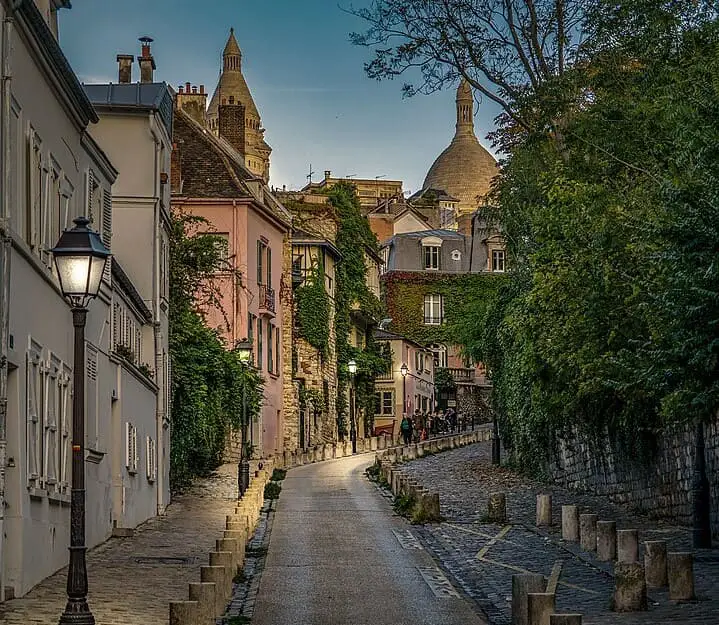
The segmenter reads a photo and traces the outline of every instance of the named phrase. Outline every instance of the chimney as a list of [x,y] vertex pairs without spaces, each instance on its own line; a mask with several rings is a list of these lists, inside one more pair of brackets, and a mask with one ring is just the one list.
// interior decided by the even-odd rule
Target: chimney
[[328,180],[331,176],[331,170],[325,170],[324,172],[324,176],[325,180]]
[[132,66],[134,58],[133,55],[121,54],[116,56],[119,67],[119,84],[127,84],[132,82]]
[[154,59],[151,54],[151,44],[154,40],[147,36],[145,36],[138,39],[142,43],[141,56],[138,57],[138,61],[140,66],[141,78],[141,83],[152,83],[154,80],[154,70],[156,69],[156,65]]
[[202,125],[206,126],[207,121],[206,117],[207,101],[208,94],[204,92],[204,87],[201,86],[198,94],[198,87],[194,86],[187,82],[184,87],[180,84],[176,98],[177,109],[181,109]]
[[219,127],[219,135],[229,142],[240,154],[245,155],[245,107],[241,104],[225,104],[218,107]]

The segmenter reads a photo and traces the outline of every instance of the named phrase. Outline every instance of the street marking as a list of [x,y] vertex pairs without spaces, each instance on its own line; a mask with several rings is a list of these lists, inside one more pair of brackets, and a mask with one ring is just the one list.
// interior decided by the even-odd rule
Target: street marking
[[447,598],[451,597],[456,598],[460,596],[449,581],[437,567],[426,567],[418,566],[417,568],[425,581],[437,598]]
[[423,550],[423,547],[417,538],[408,530],[400,531],[396,530],[392,530],[392,532],[403,549],[419,550]]
[[563,560],[559,560],[554,563],[550,577],[547,584],[546,593],[551,594],[556,594],[556,590],[557,586],[562,570],[564,562]]
[[[536,573],[535,572],[516,566],[489,559],[482,557],[484,558],[478,558],[483,562],[495,565],[521,573],[530,574]],[[559,585],[594,595],[599,595],[602,593],[565,582],[559,582]]]
[[476,557],[481,560],[493,545],[494,546],[498,540],[500,540],[506,536],[512,528],[512,525],[508,525],[503,527],[497,535],[490,539],[490,540],[479,552]]

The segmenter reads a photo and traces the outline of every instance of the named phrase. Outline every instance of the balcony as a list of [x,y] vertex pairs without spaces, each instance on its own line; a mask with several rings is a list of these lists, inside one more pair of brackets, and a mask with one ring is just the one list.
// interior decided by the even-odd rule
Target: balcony
[[264,311],[275,315],[275,290],[267,285],[259,285],[259,309],[261,314]]
[[453,379],[456,384],[475,384],[475,368],[443,368],[449,372]]

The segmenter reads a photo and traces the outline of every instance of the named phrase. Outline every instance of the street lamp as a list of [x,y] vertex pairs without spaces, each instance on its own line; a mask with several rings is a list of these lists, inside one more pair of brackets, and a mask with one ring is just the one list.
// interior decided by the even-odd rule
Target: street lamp
[[357,452],[356,431],[355,419],[356,415],[354,377],[357,371],[357,364],[353,359],[348,362],[348,368],[351,378],[351,385],[350,389],[351,397],[351,403],[350,408],[351,412],[350,417],[350,437],[352,444],[352,450],[353,454]]
[[406,363],[403,363],[400,368],[401,373],[403,382],[402,389],[402,400],[403,398],[402,415],[404,419],[406,408],[406,377],[408,373],[408,367]]
[[710,507],[710,487],[706,472],[704,425],[700,419],[695,425],[695,459],[692,480],[692,505],[693,527],[693,548],[711,548],[712,539],[711,534]]
[[88,303],[97,296],[104,271],[110,252],[103,243],[98,233],[88,227],[90,222],[85,216],[74,219],[74,228],[64,231],[52,251],[62,294],[70,305],[73,316],[74,335],[72,471],[69,562],[67,584],[67,604],[59,621],[60,625],[95,625],[95,620],[87,601],[88,584],[86,563],[85,526],[85,478],[84,455],[85,423],[84,405],[85,395],[85,329]]
[[[247,379],[243,380],[242,403],[242,415],[241,428],[242,438],[240,450],[240,458],[238,462],[238,499],[242,497],[249,486],[249,449],[247,449],[247,430],[248,426],[247,403],[247,396],[246,387]],[[246,374],[251,362],[253,349],[252,342],[247,340],[237,342],[234,350],[238,353],[240,362]]]

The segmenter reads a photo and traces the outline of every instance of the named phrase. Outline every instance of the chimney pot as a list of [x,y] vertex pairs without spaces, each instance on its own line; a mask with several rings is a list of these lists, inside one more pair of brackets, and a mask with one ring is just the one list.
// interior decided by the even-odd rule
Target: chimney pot
[[185,84],[185,88],[187,93],[190,93],[191,89],[191,84],[190,82],[186,82]]
[[331,176],[331,170],[325,170],[324,175],[326,180],[330,178]]
[[193,86],[192,88],[192,92],[193,94],[197,94],[197,86]]
[[205,93],[205,89],[204,85],[200,85],[200,94],[204,94]]
[[124,84],[132,83],[132,65],[134,58],[132,55],[122,54],[117,54],[117,60],[119,68],[119,83]]
[[184,87],[181,85],[180,85],[178,90],[180,94],[184,94]]
[[138,57],[138,61],[140,66],[141,76],[141,83],[151,83],[154,79],[154,70],[156,69],[156,65],[154,59],[151,54],[151,45],[153,39],[147,36],[138,38],[142,45],[141,56]]
[[229,104],[234,104],[234,96],[230,95],[232,96],[229,96]]

